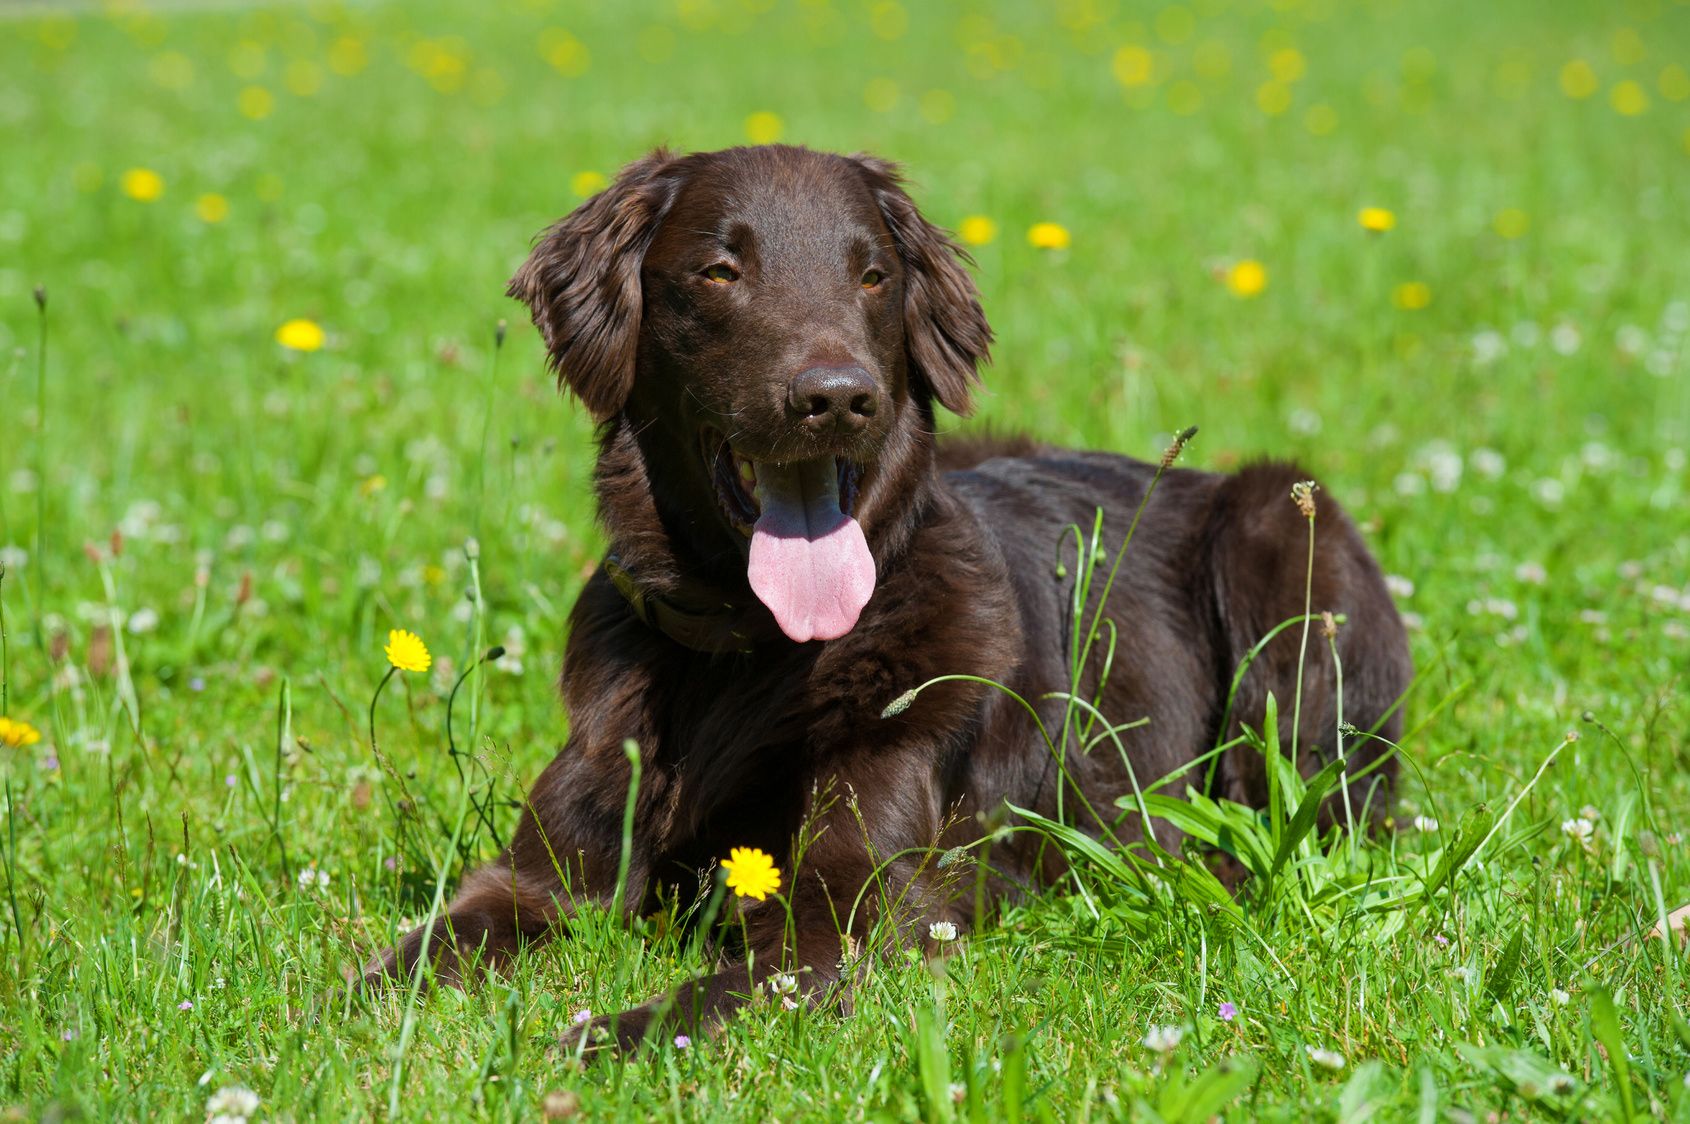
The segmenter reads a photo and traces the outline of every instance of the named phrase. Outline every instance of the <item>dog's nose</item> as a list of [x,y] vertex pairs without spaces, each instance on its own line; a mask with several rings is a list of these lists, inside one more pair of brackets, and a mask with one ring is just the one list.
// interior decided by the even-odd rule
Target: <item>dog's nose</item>
[[878,409],[878,388],[866,369],[854,367],[814,367],[799,373],[789,384],[787,399],[789,408],[805,427],[819,434],[853,432],[862,428]]

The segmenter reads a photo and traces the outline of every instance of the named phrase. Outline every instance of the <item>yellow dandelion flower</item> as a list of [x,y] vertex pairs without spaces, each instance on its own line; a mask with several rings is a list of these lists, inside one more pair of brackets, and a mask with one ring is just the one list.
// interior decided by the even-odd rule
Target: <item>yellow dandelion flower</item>
[[1658,77],[1657,84],[1660,94],[1665,98],[1672,101],[1679,101],[1690,99],[1690,73],[1683,67],[1676,64],[1671,64],[1664,68]]
[[288,63],[284,73],[284,83],[289,91],[297,96],[306,97],[313,96],[320,91],[324,81],[322,70],[312,61],[305,59],[296,59]]
[[29,723],[0,716],[0,745],[10,748],[24,748],[38,743],[41,738],[40,732]]
[[576,173],[571,179],[571,189],[574,195],[580,198],[586,198],[596,194],[604,189],[609,184],[606,176],[601,172],[589,170]]
[[146,168],[130,168],[123,172],[120,179],[120,188],[125,195],[134,200],[145,203],[153,202],[161,197],[165,189],[165,182],[157,172]]
[[275,108],[275,97],[266,87],[253,85],[243,88],[237,98],[237,106],[240,113],[251,120],[261,120],[269,116]]
[[1286,47],[1273,52],[1269,59],[1269,69],[1275,79],[1285,83],[1292,83],[1301,78],[1306,72],[1306,59],[1296,48]]
[[920,113],[924,120],[931,124],[942,124],[948,121],[954,116],[956,108],[956,97],[945,89],[932,89],[923,94],[920,100]]
[[392,666],[402,671],[427,672],[432,664],[432,658],[424,642],[415,634],[407,630],[395,629],[390,631],[388,643],[383,650]]
[[769,111],[759,111],[751,114],[745,119],[744,126],[745,134],[751,143],[759,145],[772,144],[779,140],[783,132],[783,120],[776,114]]
[[1067,228],[1055,222],[1044,221],[1033,224],[1028,230],[1027,239],[1030,245],[1036,248],[1048,250],[1066,250],[1071,244],[1071,234]]
[[1291,107],[1293,100],[1293,92],[1288,84],[1275,80],[1261,84],[1256,91],[1255,100],[1260,111],[1269,116],[1277,116],[1284,113]]
[[1493,223],[1496,233],[1506,239],[1513,240],[1524,236],[1530,230],[1530,219],[1526,212],[1516,207],[1509,207],[1498,212]]
[[310,319],[296,318],[287,321],[277,328],[275,335],[276,342],[286,349],[305,352],[313,352],[319,350],[324,344],[326,336],[322,327]]
[[1369,206],[1361,209],[1358,214],[1358,222],[1364,230],[1374,233],[1383,233],[1394,229],[1397,220],[1394,212],[1384,207]]
[[1226,270],[1224,281],[1227,288],[1237,297],[1247,299],[1260,295],[1266,289],[1268,277],[1265,265],[1254,259],[1245,259],[1235,263]]
[[898,84],[895,80],[885,77],[877,77],[870,80],[865,86],[863,96],[865,105],[872,111],[881,113],[890,112],[896,107],[901,97],[901,92]]
[[758,848],[736,847],[731,850],[730,857],[720,863],[727,875],[727,886],[741,897],[750,897],[761,901],[781,888],[781,872],[770,855]]
[[225,197],[216,193],[208,193],[200,195],[195,203],[195,213],[204,223],[215,224],[224,221],[229,214],[229,203]]
[[987,216],[975,214],[965,217],[960,223],[957,230],[958,237],[963,243],[973,246],[986,245],[995,240],[998,234],[998,224]]
[[1596,93],[1599,87],[1599,80],[1593,67],[1584,59],[1574,59],[1564,64],[1559,73],[1559,85],[1566,96],[1576,99],[1586,98]]
[[1155,73],[1154,55],[1146,48],[1132,43],[1118,48],[1112,59],[1111,69],[1117,81],[1125,87],[1132,88],[1147,85],[1153,81]]
[[369,497],[385,489],[388,483],[387,478],[381,474],[375,474],[362,481],[359,486],[359,491],[362,496]]
[[1418,281],[1400,283],[1392,290],[1392,301],[1395,306],[1406,311],[1416,311],[1426,308],[1433,298],[1428,284]]
[[329,68],[339,75],[348,76],[357,74],[368,66],[368,55],[363,41],[353,36],[343,36],[330,45],[327,57]]
[[870,26],[873,33],[879,38],[889,41],[896,40],[904,35],[908,27],[908,14],[901,5],[890,0],[882,0],[882,2],[874,4],[870,11]]
[[1615,111],[1625,116],[1637,116],[1647,111],[1650,105],[1650,99],[1644,87],[1638,81],[1627,79],[1616,84],[1610,91],[1610,104]]

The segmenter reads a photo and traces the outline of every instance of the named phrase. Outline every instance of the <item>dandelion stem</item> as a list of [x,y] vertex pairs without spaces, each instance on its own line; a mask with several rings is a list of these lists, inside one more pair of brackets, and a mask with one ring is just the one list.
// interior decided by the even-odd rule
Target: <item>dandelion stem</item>
[[0,717],[9,713],[9,649],[5,623],[4,604],[4,580],[7,572],[4,564],[0,564]]
[[48,484],[46,476],[47,420],[45,390],[46,382],[48,331],[46,287],[38,285],[33,292],[38,309],[36,488],[37,514],[35,549],[38,579],[32,583],[36,612],[35,630],[38,645],[44,650],[46,646],[43,600],[46,590],[47,565],[46,558],[46,520],[45,507]]
[[397,666],[389,668],[372,696],[369,713],[369,735],[372,752],[378,753],[375,721],[376,709],[381,695],[386,686],[398,670]]

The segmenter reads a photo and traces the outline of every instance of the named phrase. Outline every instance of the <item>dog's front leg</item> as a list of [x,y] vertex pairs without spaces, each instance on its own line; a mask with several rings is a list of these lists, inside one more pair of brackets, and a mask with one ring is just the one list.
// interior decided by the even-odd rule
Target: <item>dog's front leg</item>
[[876,945],[895,946],[925,932],[921,922],[951,916],[934,870],[932,847],[940,833],[943,803],[933,754],[911,746],[879,747],[833,758],[814,774],[799,841],[781,863],[783,892],[761,902],[738,899],[746,940],[746,956],[632,1010],[595,1020],[564,1044],[588,1049],[635,1046],[644,1040],[681,1034],[706,1035],[747,1005],[776,1018],[783,1009],[836,997],[848,1011],[851,1000],[842,975],[851,959]]
[[[394,947],[375,957],[364,969],[365,982],[375,984],[396,978],[409,979],[421,960],[432,961],[436,980],[457,985],[476,968],[494,967],[509,959],[521,946],[554,936],[581,903],[611,904],[621,851],[621,826],[630,772],[620,746],[595,748],[573,737],[536,782],[513,842],[492,861],[467,876],[442,916],[410,932]],[[652,835],[663,818],[659,805],[669,799],[667,777],[648,769],[638,795],[625,906],[631,913],[644,900]]]

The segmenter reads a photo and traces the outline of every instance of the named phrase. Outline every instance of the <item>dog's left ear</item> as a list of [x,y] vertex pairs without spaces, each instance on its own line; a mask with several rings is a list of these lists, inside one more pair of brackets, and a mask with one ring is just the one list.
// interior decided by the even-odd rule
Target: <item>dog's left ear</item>
[[978,365],[987,362],[993,335],[980,304],[978,292],[965,265],[973,261],[946,233],[923,217],[905,190],[895,164],[870,156],[854,156],[877,200],[881,214],[896,243],[904,269],[904,306],[906,345],[913,377],[924,381],[938,401],[955,414],[966,415],[972,411],[971,388],[979,382]]

